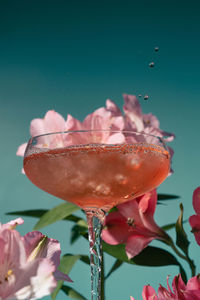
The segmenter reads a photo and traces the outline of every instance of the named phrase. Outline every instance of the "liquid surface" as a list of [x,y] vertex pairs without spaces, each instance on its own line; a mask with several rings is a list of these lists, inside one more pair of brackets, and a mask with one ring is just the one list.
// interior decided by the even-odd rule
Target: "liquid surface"
[[84,209],[97,208],[101,208],[106,211],[118,204],[127,201],[145,193],[156,187],[165,179],[169,172],[170,160],[169,153],[162,147],[149,144],[137,143],[138,144],[106,145],[84,145],[50,150],[38,149],[36,153],[29,154],[24,160],[24,170],[29,179],[37,186],[41,189],[55,196],[67,201],[72,202]]

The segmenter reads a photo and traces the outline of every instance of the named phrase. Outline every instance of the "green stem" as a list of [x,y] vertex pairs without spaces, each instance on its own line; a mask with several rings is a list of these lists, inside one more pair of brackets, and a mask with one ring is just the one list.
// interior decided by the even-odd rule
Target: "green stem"
[[101,300],[105,300],[105,276],[104,261],[104,254],[102,250],[102,254],[101,269]]
[[170,238],[168,245],[172,246],[171,247],[178,256],[186,261],[187,261],[188,265],[189,264],[191,271],[192,277],[195,276],[196,272],[196,266],[194,264],[193,260],[190,259],[188,254],[184,255],[181,253],[175,245],[172,239]]

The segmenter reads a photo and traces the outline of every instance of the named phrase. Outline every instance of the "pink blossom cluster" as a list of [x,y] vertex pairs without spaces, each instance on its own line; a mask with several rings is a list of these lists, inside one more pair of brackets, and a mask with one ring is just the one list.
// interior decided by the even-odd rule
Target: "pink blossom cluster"
[[[154,288],[149,285],[144,286],[142,294],[143,300],[200,300],[200,275],[194,276],[188,280],[187,284],[184,283],[180,275],[174,277],[172,284],[172,290],[170,287],[168,277],[167,282],[167,289],[160,285],[159,289],[157,294]],[[196,215],[190,216],[189,221],[190,225],[192,229],[192,233],[194,234],[197,244],[200,245],[200,186],[194,190],[193,195],[193,205]],[[107,239],[109,239],[109,235],[107,233]],[[130,300],[135,300],[132,296]]]
[[71,281],[68,275],[61,273],[58,269],[60,262],[60,257],[61,251],[59,242],[56,240],[48,238],[38,231],[29,232],[25,236],[21,236],[18,231],[15,230],[16,226],[23,223],[23,219],[19,218],[5,224],[0,224],[0,299],[4,300],[11,299],[18,299],[22,300],[29,299],[38,299],[51,293],[57,285],[57,280],[62,280]]
[[[92,132],[92,141],[95,143],[123,143],[125,140],[125,136],[122,132],[134,130],[140,132],[153,135],[160,137],[164,137],[166,141],[171,142],[174,138],[174,134],[168,133],[160,129],[158,119],[152,114],[143,114],[140,104],[136,97],[132,95],[126,95],[125,93],[124,98],[123,114],[115,103],[109,99],[106,102],[106,106],[98,109],[86,116],[86,118],[81,122],[69,114],[68,115],[66,120],[58,113],[52,110],[48,111],[45,115],[43,119],[39,118],[32,120],[30,127],[30,133],[32,137],[44,134],[58,132],[69,131],[92,130],[105,130],[101,132]],[[83,142],[84,136],[77,134],[62,136],[64,135],[57,135],[49,137],[50,136],[41,137],[41,143],[49,148],[57,146],[61,147],[64,146]],[[27,144],[25,143],[18,148],[17,155],[23,156]],[[138,135],[138,141],[150,142],[148,136],[142,138]],[[170,149],[171,155],[174,152]]]
[[[157,295],[154,289],[154,288],[149,285],[144,286],[142,294],[143,300],[199,300],[200,298],[200,278],[199,276],[195,276],[188,280],[187,284],[184,283],[180,275],[174,277],[172,284],[172,289],[171,289],[167,278],[167,289],[161,285],[158,289]],[[136,300],[132,297],[130,297],[131,300]]]

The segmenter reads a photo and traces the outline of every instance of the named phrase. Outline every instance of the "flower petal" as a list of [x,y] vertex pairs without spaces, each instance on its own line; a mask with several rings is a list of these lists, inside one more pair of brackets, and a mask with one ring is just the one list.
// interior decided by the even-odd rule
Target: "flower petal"
[[196,188],[193,193],[193,206],[195,211],[199,216],[200,214],[200,186]]
[[128,237],[126,245],[126,253],[129,259],[132,258],[140,253],[143,249],[147,247],[150,242],[155,238],[151,237],[148,237],[137,235],[132,234],[132,235]]
[[144,286],[142,294],[143,300],[158,300],[158,298],[154,289],[154,288],[149,285],[145,285],[147,286]]
[[23,157],[27,146],[27,143],[25,143],[19,146],[17,151],[16,154],[16,155],[21,156]]
[[[60,253],[61,255],[60,245],[58,241],[54,239],[51,239],[46,237],[46,238],[43,244],[40,248],[37,253],[36,258],[46,258],[50,260],[55,267],[56,268],[59,266],[60,262]],[[31,255],[45,236],[41,233],[37,231],[32,231],[34,232],[30,232],[24,236],[24,243],[27,255],[27,257],[31,256]]]
[[130,233],[129,231],[129,227],[127,223],[125,218],[118,212],[113,212],[107,215],[104,226],[104,228],[102,231],[102,239],[109,244],[114,245],[120,244],[126,242],[127,238],[128,237]]

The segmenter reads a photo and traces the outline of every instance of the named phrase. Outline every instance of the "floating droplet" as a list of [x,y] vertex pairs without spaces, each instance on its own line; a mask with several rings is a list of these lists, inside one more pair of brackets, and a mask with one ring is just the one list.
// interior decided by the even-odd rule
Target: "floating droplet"
[[144,100],[148,100],[149,98],[148,94],[147,96],[146,94],[144,97]]
[[152,63],[149,63],[149,67],[151,68],[154,67],[155,63],[154,62],[150,62]]
[[156,53],[157,52],[159,51],[159,47],[155,47],[154,49]]

